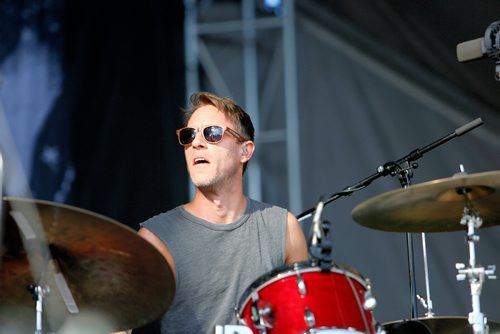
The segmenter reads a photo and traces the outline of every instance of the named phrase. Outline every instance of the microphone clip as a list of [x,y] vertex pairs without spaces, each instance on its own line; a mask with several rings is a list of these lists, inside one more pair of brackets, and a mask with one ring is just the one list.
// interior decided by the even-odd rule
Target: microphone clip
[[322,272],[329,272],[333,263],[332,254],[332,243],[328,236],[331,229],[331,223],[327,221],[321,220],[321,215],[324,205],[323,201],[321,199],[317,206],[313,217],[312,236],[309,250],[312,260],[312,264],[319,266]]

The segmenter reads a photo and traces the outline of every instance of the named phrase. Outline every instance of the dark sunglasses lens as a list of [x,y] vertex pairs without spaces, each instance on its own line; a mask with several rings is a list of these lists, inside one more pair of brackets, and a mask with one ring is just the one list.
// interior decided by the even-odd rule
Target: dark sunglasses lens
[[218,126],[209,126],[205,128],[204,127],[203,132],[204,137],[208,142],[215,143],[221,141],[223,136],[224,131],[222,127]]
[[196,129],[192,128],[183,128],[179,133],[179,140],[181,144],[186,145],[190,144],[194,139],[196,135]]

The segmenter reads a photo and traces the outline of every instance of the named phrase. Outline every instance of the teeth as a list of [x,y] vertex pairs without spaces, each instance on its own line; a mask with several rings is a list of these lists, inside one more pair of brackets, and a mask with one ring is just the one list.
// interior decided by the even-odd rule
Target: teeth
[[194,162],[196,163],[200,163],[205,162],[207,161],[203,158],[195,158]]

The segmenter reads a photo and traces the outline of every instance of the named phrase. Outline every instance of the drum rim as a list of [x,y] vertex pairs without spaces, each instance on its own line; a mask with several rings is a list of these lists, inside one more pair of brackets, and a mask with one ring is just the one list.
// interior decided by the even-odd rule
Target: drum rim
[[[243,293],[238,304],[237,312],[239,316],[242,316],[244,306],[246,306],[253,292],[257,292],[277,281],[293,275],[297,273],[305,273],[321,271],[321,268],[312,264],[312,261],[304,261],[280,266],[260,276],[247,287]],[[346,275],[355,280],[367,290],[366,280],[358,273],[355,273],[346,266],[336,265],[338,264],[333,264],[329,271]]]

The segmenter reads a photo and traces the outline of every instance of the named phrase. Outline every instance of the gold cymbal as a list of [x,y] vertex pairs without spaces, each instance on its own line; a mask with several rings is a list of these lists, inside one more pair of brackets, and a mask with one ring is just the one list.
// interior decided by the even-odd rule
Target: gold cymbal
[[[426,334],[468,334],[472,333],[472,329],[470,326],[466,317],[433,317],[429,318],[420,318],[409,320],[399,320],[385,323],[381,325],[388,334],[407,334],[411,333]],[[488,320],[489,334],[500,334],[500,323]]]
[[[25,287],[34,284],[50,287],[50,291],[43,300],[44,318],[54,330],[63,325],[79,323],[95,324],[100,319],[106,324],[105,328],[115,330],[139,327],[161,316],[168,308],[172,302],[175,291],[173,274],[164,258],[153,246],[128,227],[104,216],[70,206],[45,201],[17,198],[4,198],[5,208],[5,222],[3,228],[4,241],[0,245],[0,322],[3,328],[10,328],[14,332],[35,332],[35,302]],[[64,278],[78,309],[78,313],[69,313],[53,273],[60,272]],[[21,234],[18,225],[23,226]]]
[[454,231],[466,229],[466,226],[459,224],[465,205],[468,201],[479,214],[483,221],[482,228],[500,224],[500,171],[472,174],[461,174],[451,177],[413,185],[408,188],[395,190],[376,196],[356,206],[352,212],[354,220],[364,226],[378,230],[398,232],[433,232]]

